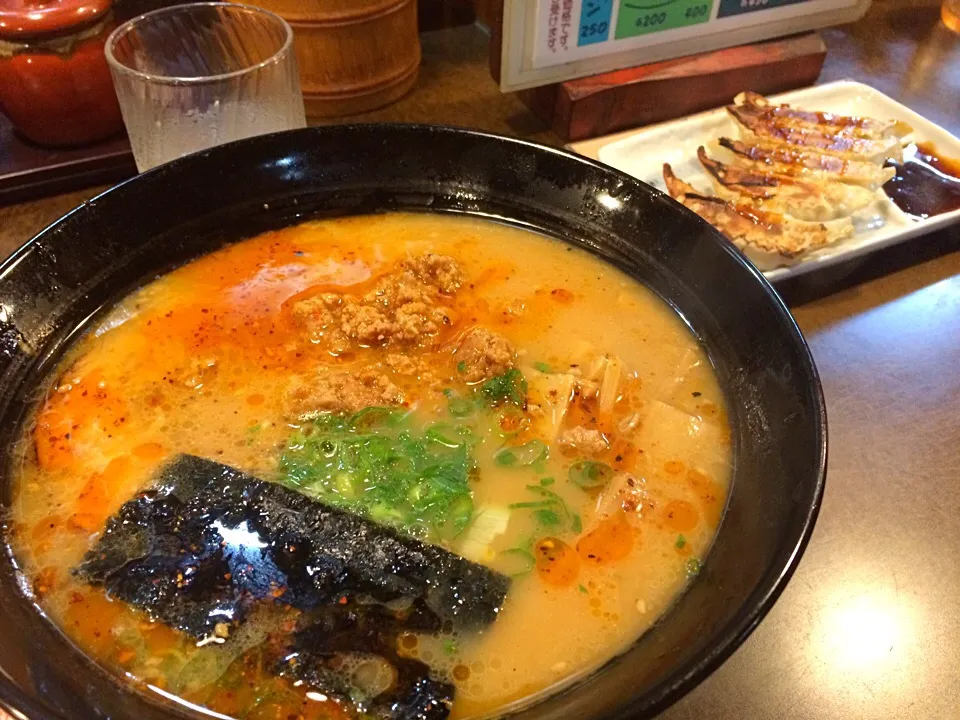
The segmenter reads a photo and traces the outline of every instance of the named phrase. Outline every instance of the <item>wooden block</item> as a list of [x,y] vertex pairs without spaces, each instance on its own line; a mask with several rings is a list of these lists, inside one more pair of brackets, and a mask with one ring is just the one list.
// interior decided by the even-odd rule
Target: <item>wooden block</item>
[[502,0],[474,0],[474,7],[477,22],[488,30],[491,31],[499,16],[502,23],[502,16],[503,4]]
[[739,92],[749,89],[765,95],[814,84],[825,60],[826,47],[817,32],[803,34],[654,63],[531,89],[519,93],[522,100],[560,136],[569,141],[604,135],[619,130],[667,120],[727,104]]
[[491,75],[499,85],[501,77],[501,56],[503,37],[504,7],[504,0],[489,0],[482,11],[485,23],[489,29],[491,37],[488,56]]
[[126,134],[88,146],[79,148],[46,148],[35,145],[19,136],[5,117],[0,114],[0,207],[37,198],[101,184],[111,184],[136,175],[137,170]]

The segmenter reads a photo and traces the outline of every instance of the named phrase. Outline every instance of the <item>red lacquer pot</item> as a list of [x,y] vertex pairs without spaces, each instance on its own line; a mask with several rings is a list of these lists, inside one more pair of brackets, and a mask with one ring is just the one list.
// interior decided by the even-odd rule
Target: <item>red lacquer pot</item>
[[92,143],[119,133],[124,126],[104,52],[104,42],[114,26],[111,10],[112,0],[0,0],[0,108],[22,135],[40,145],[67,147]]

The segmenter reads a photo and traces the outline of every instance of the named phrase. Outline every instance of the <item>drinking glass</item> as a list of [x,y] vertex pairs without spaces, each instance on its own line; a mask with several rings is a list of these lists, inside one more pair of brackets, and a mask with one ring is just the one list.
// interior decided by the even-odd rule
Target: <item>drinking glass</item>
[[290,26],[279,16],[258,8],[234,3],[206,2],[165,8],[141,15],[118,27],[107,40],[105,50],[138,170],[142,172],[157,165],[212,146],[257,135],[306,126]]

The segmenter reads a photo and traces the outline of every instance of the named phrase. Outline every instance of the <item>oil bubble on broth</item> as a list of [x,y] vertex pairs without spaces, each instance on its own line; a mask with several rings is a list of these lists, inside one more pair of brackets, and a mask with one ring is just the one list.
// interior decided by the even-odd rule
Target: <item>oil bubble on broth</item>
[[[11,543],[38,604],[81,650],[112,671],[234,718],[477,717],[568,683],[623,651],[659,617],[698,571],[720,523],[728,490],[732,452],[725,402],[707,356],[678,316],[649,290],[599,259],[555,240],[487,221],[426,215],[386,214],[306,223],[245,240],[183,266],[129,296],[67,354],[19,442]],[[443,595],[452,586],[461,606]]]

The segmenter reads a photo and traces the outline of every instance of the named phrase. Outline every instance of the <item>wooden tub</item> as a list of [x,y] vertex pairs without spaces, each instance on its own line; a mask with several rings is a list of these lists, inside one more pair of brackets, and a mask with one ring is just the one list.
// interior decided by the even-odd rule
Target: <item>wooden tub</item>
[[334,117],[359,113],[387,105],[405,94],[416,82],[421,56],[417,24],[417,8],[415,0],[256,0],[257,5],[281,15],[293,27],[297,59],[307,115],[315,117]]

